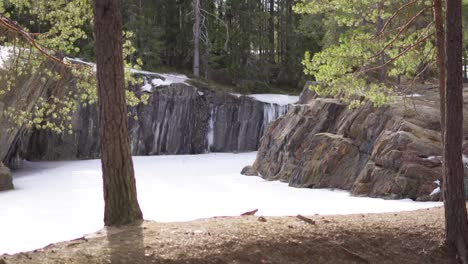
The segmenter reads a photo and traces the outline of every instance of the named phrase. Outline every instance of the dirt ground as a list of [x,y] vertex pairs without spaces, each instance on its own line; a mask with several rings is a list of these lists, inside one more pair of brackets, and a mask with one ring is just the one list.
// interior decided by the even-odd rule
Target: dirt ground
[[443,208],[433,208],[409,212],[339,216],[314,216],[268,217],[254,216],[213,218],[180,223],[160,223],[146,221],[138,225],[103,229],[95,233],[76,240],[59,243],[31,252],[0,256],[0,264],[25,263],[31,264],[44,263],[84,264],[105,263],[156,263],[160,264],[187,263],[330,263],[457,263],[454,254],[443,245]]

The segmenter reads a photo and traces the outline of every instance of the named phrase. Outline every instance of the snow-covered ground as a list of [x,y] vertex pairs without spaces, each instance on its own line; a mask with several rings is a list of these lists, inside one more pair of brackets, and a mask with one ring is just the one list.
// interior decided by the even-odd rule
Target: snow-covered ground
[[[258,177],[248,177],[238,174],[243,166],[252,163],[255,158],[255,153],[244,153],[240,154],[217,154],[139,157],[134,157],[139,200],[145,219],[160,221],[181,221],[218,216],[236,216],[249,210],[258,209],[258,215],[272,216],[293,215],[373,213],[419,209],[441,205],[440,203],[426,203],[403,200],[398,201],[351,197],[348,192],[342,191],[302,189],[292,188],[283,183],[265,181]],[[0,254],[31,250],[56,242],[77,238],[85,234],[95,232],[103,227],[103,205],[100,166],[100,160],[82,161],[25,163],[14,175],[15,190],[0,193]]]

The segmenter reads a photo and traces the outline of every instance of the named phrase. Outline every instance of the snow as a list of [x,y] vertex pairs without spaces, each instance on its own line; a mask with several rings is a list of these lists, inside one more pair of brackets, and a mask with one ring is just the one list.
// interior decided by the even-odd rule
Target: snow
[[423,95],[416,93],[409,95],[406,96],[409,97],[422,97]]
[[5,69],[5,65],[9,58],[12,54],[13,53],[13,49],[12,47],[0,46],[0,69]]
[[462,158],[462,160],[465,165],[468,164],[468,156],[463,155]]
[[252,95],[247,95],[259,101],[267,103],[271,103],[281,105],[287,105],[292,104],[298,101],[299,100],[299,96],[286,95],[276,94],[250,94]]
[[430,196],[432,196],[436,194],[440,193],[441,190],[440,187],[438,187],[434,189],[430,194]]
[[440,156],[430,156],[426,158],[424,158],[424,160],[435,161],[440,160],[443,158]]
[[[130,72],[134,74],[139,74],[147,76],[152,76],[156,77],[149,82],[145,79],[144,85],[140,88],[144,91],[151,91],[152,87],[165,86],[169,85],[173,83],[182,83],[187,84],[186,81],[190,79],[186,75],[174,73],[160,73],[141,70],[134,69],[130,69]],[[93,67],[93,70],[96,71],[96,63],[88,62],[84,60],[79,58],[75,58],[65,57],[63,61],[77,63],[87,65]],[[2,59],[1,54],[1,49],[0,52],[0,63]]]
[[[169,73],[151,73],[151,75],[159,76],[157,78],[153,78],[150,84],[146,79],[144,85],[140,88],[144,91],[151,91],[152,87],[166,86],[170,85],[174,83],[180,83],[187,84],[186,82],[189,78],[185,75],[181,74]],[[149,72],[139,71],[135,71],[133,72],[140,73],[147,73]],[[200,94],[201,92],[198,94],[202,95],[204,94]],[[147,76],[149,75],[148,73]]]
[[152,82],[153,85],[157,87],[160,86],[166,86],[172,84],[172,82],[170,81],[168,81],[157,78],[158,79],[153,79]]
[[[420,209],[442,205],[437,202],[416,202],[408,200],[391,200],[351,197],[348,192],[339,190],[290,188],[286,183],[264,181],[261,177],[250,177],[239,175],[242,167],[254,161],[256,153],[226,154],[216,154],[169,156],[134,157],[139,202],[146,220],[163,221],[182,221],[219,216],[237,216],[247,211],[258,209],[257,215],[271,216],[290,215],[373,213]],[[53,243],[77,238],[103,228],[103,203],[102,184],[99,160],[81,161],[41,162],[25,162],[20,169],[14,172],[15,190],[0,193],[0,254],[32,250]]]
[[148,91],[149,93],[152,89],[152,85],[145,80],[145,82],[143,86],[140,88],[144,91]]

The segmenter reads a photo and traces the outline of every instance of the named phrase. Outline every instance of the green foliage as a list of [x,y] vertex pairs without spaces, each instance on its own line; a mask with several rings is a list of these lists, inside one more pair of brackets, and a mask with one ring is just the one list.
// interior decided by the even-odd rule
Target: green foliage
[[303,0],[298,2],[294,8],[295,12],[302,14],[320,14],[325,17],[327,30],[325,48],[313,56],[306,51],[303,62],[305,74],[313,76],[320,85],[312,87],[318,94],[329,96],[339,96],[350,102],[352,107],[358,105],[362,98],[369,100],[378,106],[390,102],[392,93],[395,87],[395,81],[396,77],[416,78],[428,69],[434,58],[435,49],[431,36],[433,30],[431,9],[432,1],[418,1],[403,8],[401,12],[396,11],[409,2],[400,0],[396,1],[368,0],[332,0],[328,1],[318,0]]
[[[5,64],[5,73],[0,74],[0,80],[4,85],[0,86],[0,96],[7,96],[15,92],[13,89],[26,78],[33,76],[39,76],[39,81],[37,89],[47,85],[51,89],[45,97],[39,99],[31,112],[26,109],[11,107],[5,110],[5,116],[14,124],[18,126],[24,125],[28,128],[49,129],[58,133],[66,132],[71,133],[71,115],[79,105],[93,104],[97,102],[95,73],[93,67],[73,64],[52,66],[52,62],[28,41],[17,34],[11,32],[0,37],[0,44],[12,48],[12,55],[9,63]],[[35,43],[51,55],[58,58],[75,57],[82,55],[92,59],[92,54],[88,51],[92,49],[93,38],[92,31],[92,9],[89,0],[58,0],[54,1],[42,0],[9,0],[0,4],[0,12],[17,22],[27,32],[35,32]],[[143,82],[135,77],[130,72],[129,68],[141,69],[142,61],[134,56],[136,50],[133,44],[135,37],[133,33],[127,31],[122,34],[125,39],[123,54],[126,59],[132,58],[133,63],[129,60],[125,61],[126,73],[126,79],[129,85],[139,85]],[[127,91],[127,101],[130,107],[147,100],[147,96],[139,99],[133,92]],[[72,75],[73,83],[66,81]],[[79,47],[85,47],[84,51]],[[64,64],[70,63],[64,60]]]

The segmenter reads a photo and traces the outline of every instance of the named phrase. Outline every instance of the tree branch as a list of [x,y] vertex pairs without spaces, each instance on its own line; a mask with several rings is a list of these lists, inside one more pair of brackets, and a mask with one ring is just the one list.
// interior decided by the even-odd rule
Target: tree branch
[[380,36],[384,33],[386,29],[389,25],[392,20],[403,10],[409,6],[412,5],[418,1],[419,0],[414,0],[409,2],[397,9],[394,13],[386,22],[383,26],[381,30],[377,33],[376,37],[379,36]]
[[406,31],[413,22],[421,15],[422,15],[427,8],[426,7],[421,10],[409,20],[408,19],[407,23],[400,27],[399,26],[399,30],[396,36],[388,43],[377,53],[370,57],[369,59],[372,59],[381,55],[385,52],[385,50],[389,48],[399,37],[402,33]]
[[29,33],[24,30],[14,21],[7,17],[3,15],[0,15],[0,27],[2,27],[9,31],[14,32],[12,33],[17,33],[23,37],[33,47],[48,58],[49,59],[59,64],[69,67],[70,65],[63,62],[62,60],[55,56],[49,53],[40,45],[36,42],[34,38],[33,39],[34,34],[30,33]]
[[410,51],[417,47],[426,40],[434,35],[434,33],[432,33],[420,39],[415,43],[411,45],[406,48],[396,56],[395,57],[380,65],[373,67],[361,70],[355,73],[358,75],[367,72],[376,70],[386,66],[391,63],[392,63],[397,60],[404,55]]

